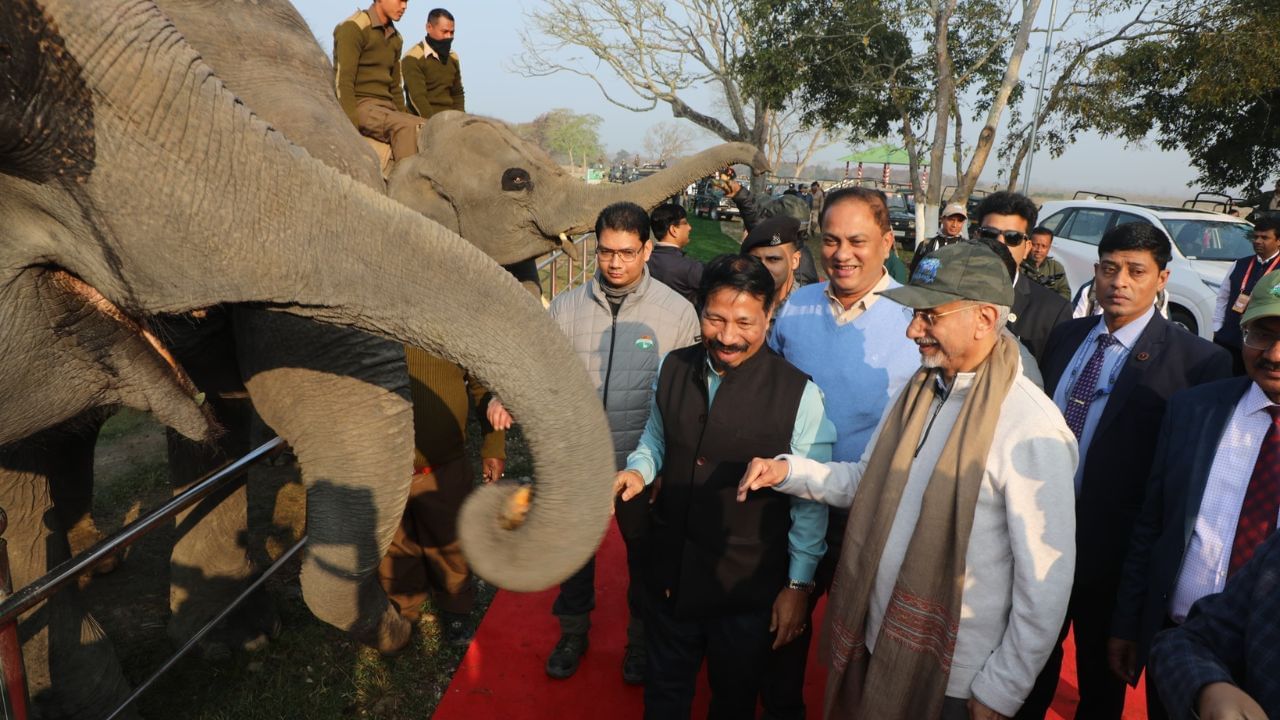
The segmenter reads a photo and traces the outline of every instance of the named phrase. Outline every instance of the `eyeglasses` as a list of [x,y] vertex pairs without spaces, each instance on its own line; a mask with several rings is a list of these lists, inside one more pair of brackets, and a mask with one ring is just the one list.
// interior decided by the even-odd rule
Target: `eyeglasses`
[[921,310],[903,307],[903,311],[906,318],[911,321],[918,317],[922,320],[927,327],[933,327],[939,318],[944,316],[978,307],[978,303],[969,305],[939,313],[929,310]]
[[595,251],[599,259],[606,262],[611,261],[615,256],[626,262],[632,262],[636,260],[640,254],[642,250],[638,249],[624,249],[618,250],[600,247]]
[[987,226],[980,226],[972,230],[971,237],[975,239],[991,239],[1000,240],[1006,245],[1010,247],[1016,247],[1020,245],[1030,237],[1026,233],[1010,230],[1001,230]]
[[1243,344],[1251,349],[1260,350],[1268,350],[1274,346],[1280,339],[1280,334],[1258,328],[1249,328],[1244,330],[1243,339]]

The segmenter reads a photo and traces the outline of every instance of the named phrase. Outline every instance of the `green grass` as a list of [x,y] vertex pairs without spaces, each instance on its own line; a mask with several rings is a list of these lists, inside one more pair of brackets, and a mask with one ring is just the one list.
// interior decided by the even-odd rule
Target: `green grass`
[[99,434],[99,442],[112,442],[133,433],[146,426],[154,424],[155,420],[147,413],[123,406],[118,412],[106,421]]
[[[739,238],[730,237],[722,232],[720,222],[692,216],[688,218],[692,228],[689,245],[686,249],[687,255],[701,261],[706,262],[717,256],[724,254],[738,254],[740,246]],[[734,227],[738,230],[742,227],[741,223],[735,223]]]

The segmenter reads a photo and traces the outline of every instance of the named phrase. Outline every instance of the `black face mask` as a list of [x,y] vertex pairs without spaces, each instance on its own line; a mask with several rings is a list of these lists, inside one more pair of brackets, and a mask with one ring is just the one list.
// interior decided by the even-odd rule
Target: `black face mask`
[[436,53],[441,61],[447,64],[449,58],[452,41],[452,38],[437,40],[427,36],[426,42]]

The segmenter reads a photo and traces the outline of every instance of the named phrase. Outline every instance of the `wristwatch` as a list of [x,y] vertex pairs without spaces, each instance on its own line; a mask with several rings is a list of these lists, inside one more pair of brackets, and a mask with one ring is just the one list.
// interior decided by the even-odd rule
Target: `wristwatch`
[[803,582],[792,579],[788,581],[787,589],[802,591],[806,593],[812,593],[816,587],[816,583],[812,581],[808,582]]

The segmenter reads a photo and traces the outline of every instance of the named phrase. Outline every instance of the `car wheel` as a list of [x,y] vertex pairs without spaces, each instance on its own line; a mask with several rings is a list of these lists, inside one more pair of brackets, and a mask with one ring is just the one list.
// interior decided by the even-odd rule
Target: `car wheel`
[[1193,316],[1187,310],[1176,306],[1169,309],[1170,314],[1169,318],[1171,322],[1182,327],[1194,335],[1198,334],[1198,326]]
[[710,211],[710,216],[709,216],[712,221],[717,221],[719,218],[719,214],[718,210],[714,209]]

